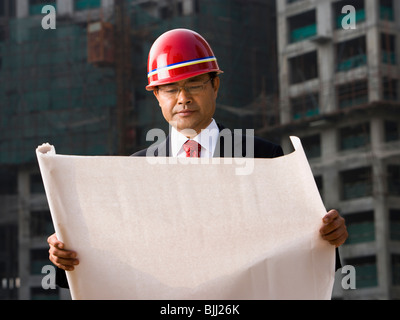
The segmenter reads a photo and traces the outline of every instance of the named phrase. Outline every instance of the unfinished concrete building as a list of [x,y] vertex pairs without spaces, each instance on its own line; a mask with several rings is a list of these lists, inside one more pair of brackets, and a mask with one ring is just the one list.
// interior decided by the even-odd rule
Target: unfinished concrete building
[[341,284],[342,274],[338,271],[334,291],[334,299],[387,299],[400,298],[400,32],[400,2],[389,0],[349,0],[343,1],[321,0],[277,0],[277,15],[280,99],[279,106],[280,117],[278,122],[261,130],[267,136],[280,136],[286,150],[290,150],[288,135],[296,135],[301,138],[326,207],[339,209],[346,219],[349,235],[347,242],[340,250],[343,265],[353,265],[356,271],[356,290],[344,290]]

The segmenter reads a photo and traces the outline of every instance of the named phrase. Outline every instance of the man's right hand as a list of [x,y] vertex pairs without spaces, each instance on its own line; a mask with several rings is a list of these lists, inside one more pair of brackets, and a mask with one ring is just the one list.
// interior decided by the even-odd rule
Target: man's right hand
[[79,264],[79,260],[77,258],[77,253],[73,251],[64,249],[64,243],[59,241],[55,233],[49,237],[48,237],[47,241],[50,247],[49,252],[49,259],[53,264],[62,269],[68,271],[74,271],[75,266]]

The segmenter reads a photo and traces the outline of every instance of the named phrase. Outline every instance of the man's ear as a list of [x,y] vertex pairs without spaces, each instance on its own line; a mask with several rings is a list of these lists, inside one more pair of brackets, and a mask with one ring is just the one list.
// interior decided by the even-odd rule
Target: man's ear
[[217,75],[212,81],[213,81],[213,88],[215,93],[215,97],[217,97],[220,84],[220,79]]

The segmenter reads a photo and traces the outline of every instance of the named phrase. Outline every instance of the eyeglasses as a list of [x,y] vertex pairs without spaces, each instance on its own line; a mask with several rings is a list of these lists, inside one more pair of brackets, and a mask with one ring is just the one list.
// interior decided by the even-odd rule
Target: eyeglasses
[[164,97],[169,98],[177,98],[179,94],[182,89],[186,91],[186,93],[193,95],[195,95],[201,93],[204,89],[207,83],[213,79],[212,77],[205,82],[201,83],[202,82],[195,82],[191,83],[186,86],[167,85],[161,86],[158,89],[159,93]]

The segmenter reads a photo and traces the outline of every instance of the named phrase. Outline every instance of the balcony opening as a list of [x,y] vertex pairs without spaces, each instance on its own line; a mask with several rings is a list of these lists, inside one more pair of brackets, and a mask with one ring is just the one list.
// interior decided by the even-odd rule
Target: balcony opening
[[387,170],[387,178],[388,194],[392,196],[400,196],[400,165],[388,165]]
[[386,77],[385,76],[382,80],[383,99],[387,101],[398,101],[399,97],[398,92],[398,80],[392,78]]
[[372,180],[372,169],[369,167],[363,167],[365,168],[360,168],[343,171],[340,173],[341,183],[341,200],[350,200],[365,197],[372,196],[373,187]]
[[0,196],[3,195],[16,195],[18,192],[18,173],[16,168],[7,166],[3,166],[5,167],[0,167]]
[[393,209],[389,210],[389,214],[390,224],[389,222],[390,230],[390,239],[394,241],[400,241],[400,209]]
[[297,15],[288,18],[289,30],[289,34],[290,36],[289,43],[293,43],[305,40],[314,36],[317,34],[316,15],[315,10],[310,10],[310,11]]
[[308,159],[316,158],[321,157],[321,146],[320,135],[318,134],[316,135],[309,136],[301,139],[304,150]]
[[340,150],[348,150],[355,149],[363,147],[367,147],[370,143],[370,127],[369,123],[360,124],[355,126],[341,128],[339,132]]
[[395,65],[396,65],[396,38],[394,35],[388,34],[381,34],[381,53],[382,63],[386,64]]
[[380,14],[380,19],[383,20],[390,21],[394,21],[394,9],[393,0],[380,0],[379,2],[380,8],[379,6]]
[[33,194],[44,194],[45,192],[42,178],[40,174],[31,174],[30,177],[30,193]]
[[74,2],[75,10],[77,11],[91,9],[96,8],[100,8],[101,4],[101,0],[75,0]]
[[385,142],[387,142],[396,141],[400,139],[400,125],[398,122],[390,121],[385,121],[384,127],[385,137]]
[[293,120],[296,120],[310,117],[315,116],[319,114],[319,95],[316,93],[311,93],[306,95],[298,97],[293,98],[292,97],[290,101],[292,110]]
[[349,258],[343,260],[346,265],[351,265],[355,267],[356,271],[356,281],[357,289],[359,288],[374,287],[378,285],[376,258],[375,256],[367,256],[363,257]]
[[339,108],[342,109],[348,108],[361,105],[368,103],[368,84],[367,80],[362,80],[360,81],[356,81],[349,83],[344,84],[337,87],[337,99]]
[[318,78],[318,66],[317,51],[312,52],[308,53],[294,57],[289,59],[290,71],[290,83],[293,84],[304,82],[313,79]]
[[46,265],[50,265],[51,264],[48,259],[49,254],[47,249],[31,249],[30,252],[30,263],[31,261],[30,270],[30,274],[33,275],[40,275],[43,267]]
[[342,42],[336,45],[336,49],[337,71],[345,71],[362,66],[367,65],[366,43],[365,36],[364,36]]
[[45,210],[41,211],[33,211],[31,212],[30,221],[30,236],[31,238],[40,237],[45,237],[53,233],[54,233],[54,229],[50,212],[51,211]]
[[42,15],[42,8],[46,5],[51,5],[56,8],[56,0],[29,0],[29,11],[30,15]]
[[374,213],[373,211],[368,211],[362,212],[348,214],[343,217],[346,219],[346,224],[349,236],[347,240],[346,239],[346,244],[354,244],[366,242],[375,241]]

